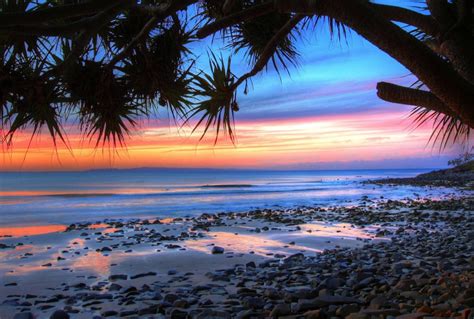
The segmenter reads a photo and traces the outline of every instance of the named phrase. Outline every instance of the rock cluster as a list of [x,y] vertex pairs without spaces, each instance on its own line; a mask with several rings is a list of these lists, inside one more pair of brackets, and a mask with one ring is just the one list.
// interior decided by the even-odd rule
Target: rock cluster
[[[287,257],[279,256],[256,263],[237,264],[233,267],[207,272],[205,284],[197,285],[187,283],[194,273],[181,274],[174,270],[168,272],[167,281],[156,281],[157,273],[152,271],[140,274],[114,274],[92,286],[83,283],[63,287],[63,293],[47,299],[29,295],[12,295],[2,303],[16,306],[19,312],[14,319],[33,318],[34,311],[56,309],[51,318],[68,318],[85,311],[92,313],[91,318],[242,318],[339,318],[356,319],[389,318],[407,319],[453,317],[464,319],[472,318],[474,311],[474,200],[468,198],[437,202],[428,200],[399,202],[387,201],[374,206],[368,200],[359,207],[317,208],[303,207],[292,211],[282,210],[258,210],[241,214],[205,215],[195,219],[194,225],[188,233],[175,236],[174,240],[196,236],[206,229],[225,224],[230,220],[245,217],[292,225],[318,220],[346,222],[356,225],[380,225],[378,235],[391,238],[387,241],[367,244],[357,249],[342,248],[329,250],[310,256],[299,253]],[[163,241],[165,235],[150,232],[127,240],[148,240]],[[147,280],[144,284],[133,286],[128,283],[135,279]],[[213,246],[212,254],[224,254],[224,248]],[[152,222],[134,222],[134,227],[141,227]],[[67,231],[78,230],[76,225]]]

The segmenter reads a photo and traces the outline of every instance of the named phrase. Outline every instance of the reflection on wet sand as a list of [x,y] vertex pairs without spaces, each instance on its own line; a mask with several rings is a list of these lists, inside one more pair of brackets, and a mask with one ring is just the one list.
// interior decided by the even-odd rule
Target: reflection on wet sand
[[327,224],[316,223],[312,224],[305,224],[300,226],[302,232],[298,233],[302,236],[308,236],[329,237],[333,237],[349,239],[365,239],[374,238],[374,236],[366,231],[370,229],[365,229],[357,228],[347,223],[331,224]]
[[24,227],[20,226],[12,227],[0,227],[0,237],[12,237],[31,236],[40,235],[57,232],[61,232],[67,229],[65,225],[42,225],[40,226],[32,226]]
[[[256,255],[267,256],[270,254],[287,253],[284,249],[284,246],[288,247],[287,243],[261,235],[236,234],[227,232],[211,232],[209,234],[210,238],[197,240],[190,240],[185,242],[187,248],[205,253],[210,254],[212,250],[212,245],[223,247],[235,253],[241,253],[245,254],[252,250]],[[321,252],[321,250],[303,246],[294,245],[290,247],[293,250],[303,250],[311,252]]]
[[[298,252],[317,253],[327,248],[332,248],[348,238],[346,244],[355,243],[355,239],[372,239],[376,227],[362,229],[346,224],[313,223],[300,225],[299,228],[293,227],[280,227],[280,230],[257,233],[252,233],[254,228],[248,225],[208,231],[203,238],[185,240],[178,245],[187,250],[169,249],[165,247],[166,242],[158,243],[159,250],[155,243],[145,244],[137,244],[132,247],[119,246],[123,238],[117,239],[111,238],[107,245],[115,245],[119,247],[105,253],[95,250],[104,246],[103,242],[97,239],[109,233],[113,233],[117,229],[105,223],[89,224],[86,229],[100,232],[96,234],[91,233],[86,237],[71,237],[71,232],[61,233],[65,237],[62,243],[58,243],[51,249],[38,245],[30,245],[18,246],[14,249],[0,252],[0,270],[5,277],[26,275],[36,272],[41,273],[45,271],[65,271],[106,277],[111,274],[111,268],[112,264],[135,263],[139,260],[153,264],[160,261],[160,258],[169,258],[173,255],[183,257],[187,254],[211,254],[213,246],[220,246],[224,248],[226,253],[240,254],[245,255],[252,254],[256,256],[268,258],[279,254],[288,256]],[[24,228],[2,228],[3,232],[19,236],[27,234],[34,235],[64,231],[65,226],[59,225],[44,226]],[[164,227],[175,222],[172,218],[160,220]],[[184,224],[180,224],[184,230],[188,227]],[[25,253],[30,255],[25,259]],[[133,235],[133,231],[127,235]],[[329,245],[329,239],[333,242]]]
[[69,262],[68,267],[76,271],[84,271],[89,272],[96,275],[106,276],[110,274],[111,260],[112,258],[108,256],[98,252],[93,251],[86,254],[76,258],[70,263]]

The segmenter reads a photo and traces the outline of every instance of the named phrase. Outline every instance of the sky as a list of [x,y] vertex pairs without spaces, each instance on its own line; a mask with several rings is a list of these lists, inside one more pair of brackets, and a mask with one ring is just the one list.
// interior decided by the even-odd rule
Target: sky
[[[438,148],[428,143],[431,132],[431,125],[415,128],[409,117],[411,107],[387,103],[376,97],[376,83],[381,80],[409,86],[415,80],[403,66],[353,32],[342,42],[329,36],[327,27],[323,23],[297,43],[300,54],[297,67],[290,68],[290,74],[283,73],[279,75],[271,68],[254,78],[248,94],[238,93],[240,111],[235,114],[237,139],[234,145],[229,139],[222,138],[214,145],[214,135],[212,131],[200,142],[200,131],[191,134],[192,122],[188,125],[176,124],[165,111],[150,119],[142,119],[138,126],[126,140],[126,148],[97,148],[80,134],[74,124],[66,125],[69,147],[59,143],[55,148],[48,134],[41,134],[32,139],[29,130],[17,134],[11,147],[2,146],[0,160],[0,170],[79,170],[103,168],[166,167],[258,168],[268,169],[433,168],[446,166],[447,161],[461,152],[460,146],[456,145],[440,152]],[[224,56],[232,55],[234,73],[243,74],[248,68],[248,64],[242,54],[234,54],[224,47],[221,41],[208,39],[193,44],[191,48],[198,54],[197,65],[203,69],[207,68],[206,52],[211,51]]]

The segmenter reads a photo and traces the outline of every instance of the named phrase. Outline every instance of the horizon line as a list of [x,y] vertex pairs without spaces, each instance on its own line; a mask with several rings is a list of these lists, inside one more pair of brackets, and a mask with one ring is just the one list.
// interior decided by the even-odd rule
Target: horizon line
[[388,168],[330,168],[332,169],[324,168],[238,168],[240,167],[232,168],[223,168],[201,167],[148,167],[121,168],[101,168],[93,169],[73,170],[69,169],[61,170],[24,170],[26,171],[18,170],[0,170],[0,173],[79,173],[103,171],[122,171],[155,170],[189,170],[228,171],[369,171],[392,170],[433,170],[444,169],[444,167],[420,167],[404,168],[400,167]]

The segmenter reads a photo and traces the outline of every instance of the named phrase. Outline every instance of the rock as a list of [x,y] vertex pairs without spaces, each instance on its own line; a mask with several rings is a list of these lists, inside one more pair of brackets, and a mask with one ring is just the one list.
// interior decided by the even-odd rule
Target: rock
[[224,248],[218,246],[214,246],[212,249],[211,253],[214,254],[223,254],[224,252]]
[[173,307],[180,308],[188,308],[189,306],[189,304],[187,300],[181,299],[176,300],[173,304]]
[[280,290],[273,288],[267,288],[264,292],[264,296],[269,299],[274,300],[280,299],[282,298],[282,294],[281,290]]
[[464,298],[459,301],[459,303],[468,307],[474,307],[474,297],[470,297],[472,298]]
[[410,314],[401,315],[396,317],[396,319],[417,319],[421,318],[425,316],[426,316],[430,315],[426,313],[408,313]]
[[385,305],[387,301],[386,297],[382,295],[378,295],[371,300],[368,308],[373,309],[382,309]]
[[358,312],[360,310],[360,306],[359,306],[355,304],[347,304],[340,307],[336,310],[336,315],[339,317],[345,317],[352,313]]
[[171,304],[172,304],[177,300],[180,298],[176,295],[174,294],[169,293],[171,294],[166,294],[164,298],[164,301],[169,302]]
[[21,312],[23,313],[18,313],[14,315],[13,319],[35,319],[35,316],[30,312]]
[[376,310],[368,309],[364,309],[364,310],[360,312],[363,313],[367,315],[372,318],[375,317],[379,318],[380,317],[387,318],[385,317],[392,316],[396,316],[400,315],[400,310],[396,309],[382,309]]
[[344,284],[344,281],[342,279],[338,278],[331,277],[326,279],[322,282],[321,283],[321,288],[325,287],[326,288],[333,290],[334,290],[340,287]]
[[117,274],[115,275],[110,275],[108,279],[111,281],[123,280],[127,280],[128,279],[128,275],[121,274]]
[[323,310],[319,309],[320,310],[315,310],[309,311],[305,313],[304,314],[305,318],[308,319],[321,319],[325,317]]
[[122,289],[123,287],[121,285],[114,283],[112,283],[109,287],[109,289],[107,290],[112,291],[118,291]]
[[107,311],[106,311],[101,314],[103,317],[107,317],[116,316],[118,315],[118,312],[113,310],[109,310]]
[[354,312],[356,313],[352,313],[345,317],[345,319],[366,319],[370,318],[370,316],[362,312]]
[[188,313],[185,311],[178,309],[171,309],[171,311],[169,311],[169,315],[167,317],[169,316],[170,319],[185,319],[188,317]]
[[194,317],[192,318],[199,319],[229,319],[231,318],[230,314],[224,311],[222,311],[211,309],[206,309]]
[[68,319],[70,318],[69,314],[62,310],[56,310],[50,317],[50,319]]
[[135,315],[137,312],[134,310],[128,310],[120,312],[119,316],[122,317],[126,317]]
[[291,314],[291,306],[288,304],[276,304],[270,314],[271,317],[273,318],[277,318],[282,316],[286,316]]
[[155,276],[158,274],[155,272],[148,272],[146,273],[138,274],[130,277],[132,280],[135,279],[151,276]]
[[301,312],[309,310],[313,310],[332,305],[355,304],[360,304],[363,302],[358,299],[352,297],[334,296],[326,295],[322,296],[312,299],[303,299],[299,300],[296,306],[297,312]]
[[[296,253],[298,254],[294,254],[288,257],[283,260],[284,263],[299,262],[301,262],[305,259],[304,254],[300,253]],[[295,245],[294,241],[288,244],[291,245]]]
[[245,297],[242,301],[242,305],[247,308],[252,309],[262,309],[265,305],[265,300],[261,298],[256,297],[252,297],[248,296],[250,297]]
[[260,318],[264,317],[259,313],[251,309],[247,310],[243,310],[237,313],[238,314],[234,317],[237,319],[245,319],[256,318]]

